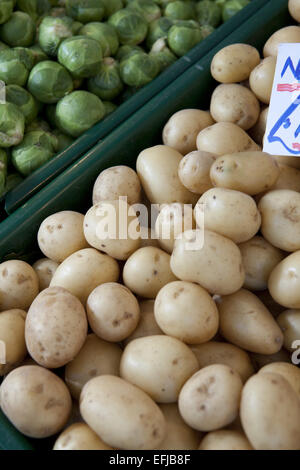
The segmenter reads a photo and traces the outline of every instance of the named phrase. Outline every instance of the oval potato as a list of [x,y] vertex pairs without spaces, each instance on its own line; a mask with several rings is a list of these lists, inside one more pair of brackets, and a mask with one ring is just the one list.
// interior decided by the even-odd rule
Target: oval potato
[[296,345],[296,347],[300,347],[300,343],[298,344],[300,340],[300,310],[294,309],[296,310],[286,310],[281,313],[277,318],[277,322],[283,333],[284,339],[284,346],[287,350],[293,352],[296,348],[292,345]]
[[280,29],[273,33],[269,38],[265,44],[263,49],[263,53],[264,57],[272,56],[277,57],[279,44],[286,43],[300,43],[300,27],[293,25],[291,26],[287,26]]
[[0,313],[0,377],[7,374],[11,370],[22,362],[25,358],[27,354],[27,350],[25,340],[25,324],[26,312],[18,309],[12,309]]
[[39,290],[41,291],[49,287],[51,281],[54,274],[56,270],[59,265],[60,264],[48,258],[42,258],[35,262],[32,266],[36,273],[38,277],[39,281]]
[[247,44],[240,44],[232,44],[223,48],[216,53],[211,63],[211,73],[214,79],[222,83],[234,83],[243,81],[248,79],[250,74],[253,69],[260,62],[260,56],[257,49]]
[[298,0],[289,0],[288,4],[288,8],[291,16],[299,23],[300,21],[300,6]]
[[53,450],[58,451],[77,450],[113,450],[111,446],[106,445],[88,425],[84,423],[75,423],[65,429],[59,436],[55,442]]
[[235,430],[230,430],[224,429],[210,432],[204,436],[199,447],[199,450],[208,450],[212,451],[215,450],[219,451],[228,450],[253,450],[252,446],[243,432]]
[[252,71],[249,79],[250,87],[255,96],[264,104],[269,104],[271,97],[276,65],[276,57],[270,56],[262,60]]
[[210,169],[212,164],[215,160],[216,156],[208,152],[198,151],[193,151],[188,154],[181,160],[179,164],[178,171],[179,178],[182,184],[190,191],[197,194],[202,194],[213,186],[210,179]]
[[0,264],[0,311],[15,309],[27,310],[32,302],[39,292],[39,282],[37,274],[29,264],[23,261],[17,260],[10,260]]
[[279,263],[273,270],[270,275],[268,282],[268,287],[271,295],[276,302],[285,307],[291,309],[300,309],[300,250],[288,256]]
[[94,184],[93,191],[93,206],[102,201],[113,201],[118,200],[121,198],[127,197],[127,202],[129,206],[140,202],[141,196],[141,187],[139,179],[136,173],[132,168],[122,165],[111,167],[102,171],[97,178]]
[[259,370],[259,373],[264,373],[268,372],[272,373],[276,373],[284,377],[300,398],[300,369],[296,366],[290,363],[282,362],[275,362],[266,365]]
[[[260,146],[264,145],[263,144],[263,141],[266,129],[269,107],[266,107],[266,108],[262,110],[256,123],[252,128],[248,130],[248,133],[253,140]],[[272,157],[276,159],[275,155]]]

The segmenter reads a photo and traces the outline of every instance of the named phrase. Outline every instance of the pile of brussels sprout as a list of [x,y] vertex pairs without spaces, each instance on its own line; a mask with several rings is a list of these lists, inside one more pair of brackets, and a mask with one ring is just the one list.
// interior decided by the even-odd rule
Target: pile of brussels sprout
[[117,106],[150,81],[209,34],[223,21],[227,20],[251,0],[204,0],[200,1],[174,0],[0,0],[0,80],[4,82],[6,95],[0,102],[0,197],[17,185],[21,180],[71,144],[74,139],[115,110]]

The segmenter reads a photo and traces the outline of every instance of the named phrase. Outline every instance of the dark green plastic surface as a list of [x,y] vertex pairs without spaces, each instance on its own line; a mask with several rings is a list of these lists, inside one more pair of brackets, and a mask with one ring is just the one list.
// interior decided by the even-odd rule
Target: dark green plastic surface
[[[36,236],[39,225],[45,217],[54,212],[67,209],[83,211],[91,205],[91,196],[93,184],[100,171],[112,165],[127,164],[134,167],[135,161],[140,151],[145,148],[161,142],[161,135],[162,127],[170,116],[179,109],[190,107],[205,109],[209,106],[210,94],[216,84],[210,74],[210,65],[212,58],[217,51],[228,44],[239,42],[245,42],[260,48],[271,34],[278,29],[292,22],[287,9],[287,0],[270,0],[257,14],[242,25],[206,56],[190,68],[180,77],[171,84],[91,150],[33,197],[0,225],[0,260],[15,258],[25,259],[31,261],[37,256]],[[24,439],[21,435],[17,437],[16,431],[12,432],[6,421],[2,421],[0,412],[0,447],[7,449],[13,448],[25,448]]]
[[130,99],[119,107],[115,112],[102,122],[96,125],[78,139],[68,148],[24,180],[21,184],[6,196],[5,207],[7,213],[10,214],[34,194],[53,179],[96,144],[99,140],[103,138],[123,122],[152,98],[171,83],[193,64],[198,61],[238,27],[242,23],[258,11],[269,0],[253,0],[250,4],[229,20],[218,28],[208,37],[194,48],[187,54],[178,60],[170,67],[152,82],[137,93]]

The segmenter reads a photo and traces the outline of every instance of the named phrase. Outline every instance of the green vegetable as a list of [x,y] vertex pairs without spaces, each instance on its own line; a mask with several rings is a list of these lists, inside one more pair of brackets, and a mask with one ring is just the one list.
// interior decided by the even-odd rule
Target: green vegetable
[[10,18],[12,14],[14,6],[14,4],[12,0],[2,0],[0,3],[0,24],[2,24],[8,21]]
[[0,149],[0,198],[6,192],[7,172],[7,156],[6,152],[2,149]]
[[116,29],[119,37],[120,44],[136,45],[142,42],[145,38],[147,34],[148,29],[148,25],[146,21],[143,16],[139,13],[129,9],[122,9],[113,14],[109,19],[109,24],[113,25]]
[[135,11],[141,14],[148,23],[149,23],[161,17],[161,11],[158,5],[153,2],[154,1],[148,0],[132,0],[128,5],[128,9]]
[[115,98],[120,94],[123,89],[123,84],[120,76],[119,65],[113,58],[109,57],[104,59],[96,76],[89,79],[87,84],[88,86],[88,90],[96,95],[100,98],[104,100],[111,100]]
[[25,118],[25,123],[27,124],[33,121],[37,117],[39,110],[39,106],[37,102],[33,96],[29,92],[23,88],[17,85],[8,85],[6,88],[6,101],[15,104],[23,114]]
[[100,0],[66,0],[66,9],[67,15],[73,18],[82,23],[87,23],[93,21],[101,21],[105,14],[105,4]]
[[7,49],[5,50],[9,49],[9,46],[8,46],[4,43],[1,41],[0,42],[0,51],[4,50]]
[[63,66],[67,68],[72,75],[76,78],[87,78],[96,74],[102,61],[102,50],[98,41],[88,36],[74,36],[74,37],[64,40],[59,47],[58,52],[58,60]]
[[120,62],[124,59],[126,58],[133,53],[138,52],[142,52],[143,54],[144,50],[139,46],[136,46],[124,45],[120,47],[116,56],[116,60]]
[[202,33],[199,27],[191,21],[181,21],[181,22],[171,27],[168,34],[168,44],[173,53],[180,57],[186,54],[186,53],[203,39]]
[[114,14],[116,12],[122,9],[123,8],[123,4],[122,0],[102,0],[103,5],[104,3],[105,11],[105,17],[107,18]]
[[86,91],[79,90],[73,92],[60,100],[57,105],[56,110],[56,121],[60,129],[64,132],[74,137],[77,137],[87,130],[104,117],[105,113],[105,108],[101,100],[95,95]]
[[19,11],[13,13],[8,21],[0,26],[0,36],[1,40],[7,44],[12,47],[17,46],[22,46],[24,47],[32,45],[34,41],[36,27],[31,17],[26,13]]
[[15,104],[9,103],[0,103],[0,146],[5,148],[13,146],[18,144],[22,141],[24,133],[25,121],[24,115],[18,108]]
[[43,61],[37,64],[32,70],[29,76],[28,83],[28,89],[36,99],[43,103],[55,103],[73,90],[73,81],[71,76],[63,66],[56,62],[47,60],[49,61]]
[[223,7],[222,14],[223,21],[225,22],[228,20],[246,6],[250,3],[250,0],[228,0],[224,5]]
[[160,67],[160,71],[164,70],[171,65],[177,60],[177,58],[173,52],[168,48],[166,44],[166,40],[161,38],[156,41],[153,46],[150,52],[150,56],[153,56],[158,62]]
[[196,12],[195,3],[191,1],[182,1],[178,0],[168,4],[165,9],[165,16],[173,19],[176,20],[176,19],[181,20],[187,20],[196,19]]
[[52,133],[54,134],[57,139],[58,143],[57,150],[57,152],[61,152],[71,145],[72,144],[74,140],[69,136],[63,133],[58,129],[55,129]]
[[38,44],[36,44],[32,46],[31,45],[30,49],[33,53],[34,59],[34,65],[44,60],[47,60],[48,58],[48,57]]
[[109,101],[103,101],[103,104],[105,108],[105,116],[103,117],[106,117],[116,110],[117,109],[117,105]]
[[[33,121],[28,125],[27,125],[25,129],[26,133],[28,133],[32,131],[41,130],[41,131],[50,132],[50,127],[48,123],[46,121],[38,119],[36,119]],[[54,111],[56,107],[55,105],[54,105],[48,105],[50,106],[54,106]]]
[[121,62],[120,67],[120,72],[123,82],[132,87],[140,87],[145,85],[152,81],[158,74],[160,70],[159,62],[152,56],[145,53],[136,53],[127,58],[126,58]]
[[26,83],[29,73],[30,69],[30,64],[25,56],[19,51],[15,49],[5,49],[0,51],[0,80],[4,81],[7,84],[5,85],[14,84],[22,86]]
[[58,48],[63,40],[69,38],[73,36],[73,20],[67,17],[59,18],[54,18],[47,15],[42,21],[39,27],[39,32],[38,36],[39,44],[42,49],[47,55],[52,56],[56,56]]
[[51,7],[49,0],[17,0],[17,5],[18,9],[26,13],[31,16],[32,20],[36,22],[38,19],[40,17],[49,11]]
[[56,7],[58,8],[53,8],[49,11],[48,16],[55,17],[63,17],[67,16],[67,14],[66,9],[61,7]]
[[213,26],[207,25],[203,25],[199,27],[201,28],[200,29],[202,34],[203,39],[204,39],[212,33],[215,29]]
[[118,35],[115,29],[112,25],[105,23],[96,22],[92,22],[85,25],[80,29],[79,34],[88,36],[96,40],[100,43],[103,55],[103,57],[107,57],[115,55],[118,49],[119,45]]
[[162,17],[150,23],[147,37],[146,42],[147,47],[150,49],[157,40],[161,38],[166,38],[170,29],[174,24],[174,20],[171,19],[166,17]]
[[215,27],[219,25],[222,19],[222,11],[219,5],[208,0],[203,0],[198,2],[196,6],[197,15],[197,19],[200,25],[209,25]]

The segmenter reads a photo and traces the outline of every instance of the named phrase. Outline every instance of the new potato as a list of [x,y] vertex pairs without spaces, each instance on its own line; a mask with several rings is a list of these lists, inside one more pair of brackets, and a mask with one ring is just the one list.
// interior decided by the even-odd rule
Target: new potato
[[173,250],[175,239],[183,232],[195,228],[195,222],[192,207],[178,203],[173,203],[171,204],[162,205],[155,224],[155,232],[158,239],[160,247],[167,252],[171,254]]
[[15,309],[27,310],[32,302],[39,292],[39,282],[37,274],[29,264],[23,261],[17,260],[10,260],[0,264],[0,311]]
[[273,33],[269,38],[265,44],[263,49],[263,53],[264,57],[272,56],[277,57],[278,51],[278,45],[284,43],[300,43],[300,27],[293,25],[291,26],[287,26],[280,29]]
[[181,182],[187,189],[193,193],[202,194],[213,186],[210,179],[210,170],[211,166],[216,159],[215,155],[208,152],[200,151],[194,151],[189,153],[181,160],[179,164],[178,171],[179,178]]
[[[6,375],[11,370],[22,362],[26,356],[27,350],[25,340],[25,324],[26,312],[18,309],[12,309],[0,313],[0,372],[0,376]],[[4,346],[4,351],[1,346]]]
[[75,423],[65,429],[59,436],[55,442],[53,450],[58,451],[77,450],[113,450],[112,448],[103,442],[100,438],[87,424],[83,423]]
[[215,54],[211,64],[211,73],[214,79],[222,83],[237,83],[248,79],[252,70],[259,64],[260,60],[259,52],[253,47],[247,44],[240,44],[236,43],[225,47]]
[[300,310],[294,309],[286,310],[281,313],[277,318],[277,322],[283,333],[284,339],[284,347],[289,351],[295,351],[294,345],[299,346],[298,342],[300,339]]
[[292,17],[299,23],[300,21],[300,8],[299,1],[297,0],[289,0],[288,5],[289,11]]
[[158,450],[195,450],[198,448],[199,442],[201,438],[201,434],[187,425],[184,421],[179,412],[178,405],[176,402],[171,404],[161,404],[160,408],[166,420],[167,430],[165,439],[163,441],[157,449]]
[[93,189],[93,205],[94,205],[102,201],[115,201],[122,197],[127,197],[127,202],[129,206],[140,202],[141,194],[141,187],[139,179],[135,171],[127,166],[121,165],[119,166],[111,167],[101,172],[95,182]]
[[300,369],[296,366],[290,363],[282,362],[273,362],[275,363],[268,364],[263,367],[259,370],[259,373],[263,373],[267,372],[276,373],[284,377],[300,398]]
[[300,251],[296,251],[281,261],[272,271],[268,281],[268,287],[271,295],[276,302],[285,307],[291,309],[296,309],[300,308]]
[[237,451],[246,450],[253,450],[252,446],[242,431],[224,429],[210,432],[204,436],[199,447],[199,450],[221,451],[226,450],[239,450]]
[[35,262],[32,266],[36,273],[38,277],[39,283],[39,290],[41,291],[49,287],[51,281],[54,274],[56,270],[59,265],[57,262],[47,258],[42,258]]
[[255,96],[264,104],[269,104],[271,97],[276,65],[276,57],[270,56],[262,60],[260,64],[255,67],[252,71],[250,75],[249,80],[250,87]]
[[[267,121],[268,112],[269,108],[267,106],[266,108],[262,110],[256,123],[252,128],[248,130],[250,137],[260,146],[264,145],[263,144],[263,139],[265,134]],[[275,155],[274,158],[276,159]]]

